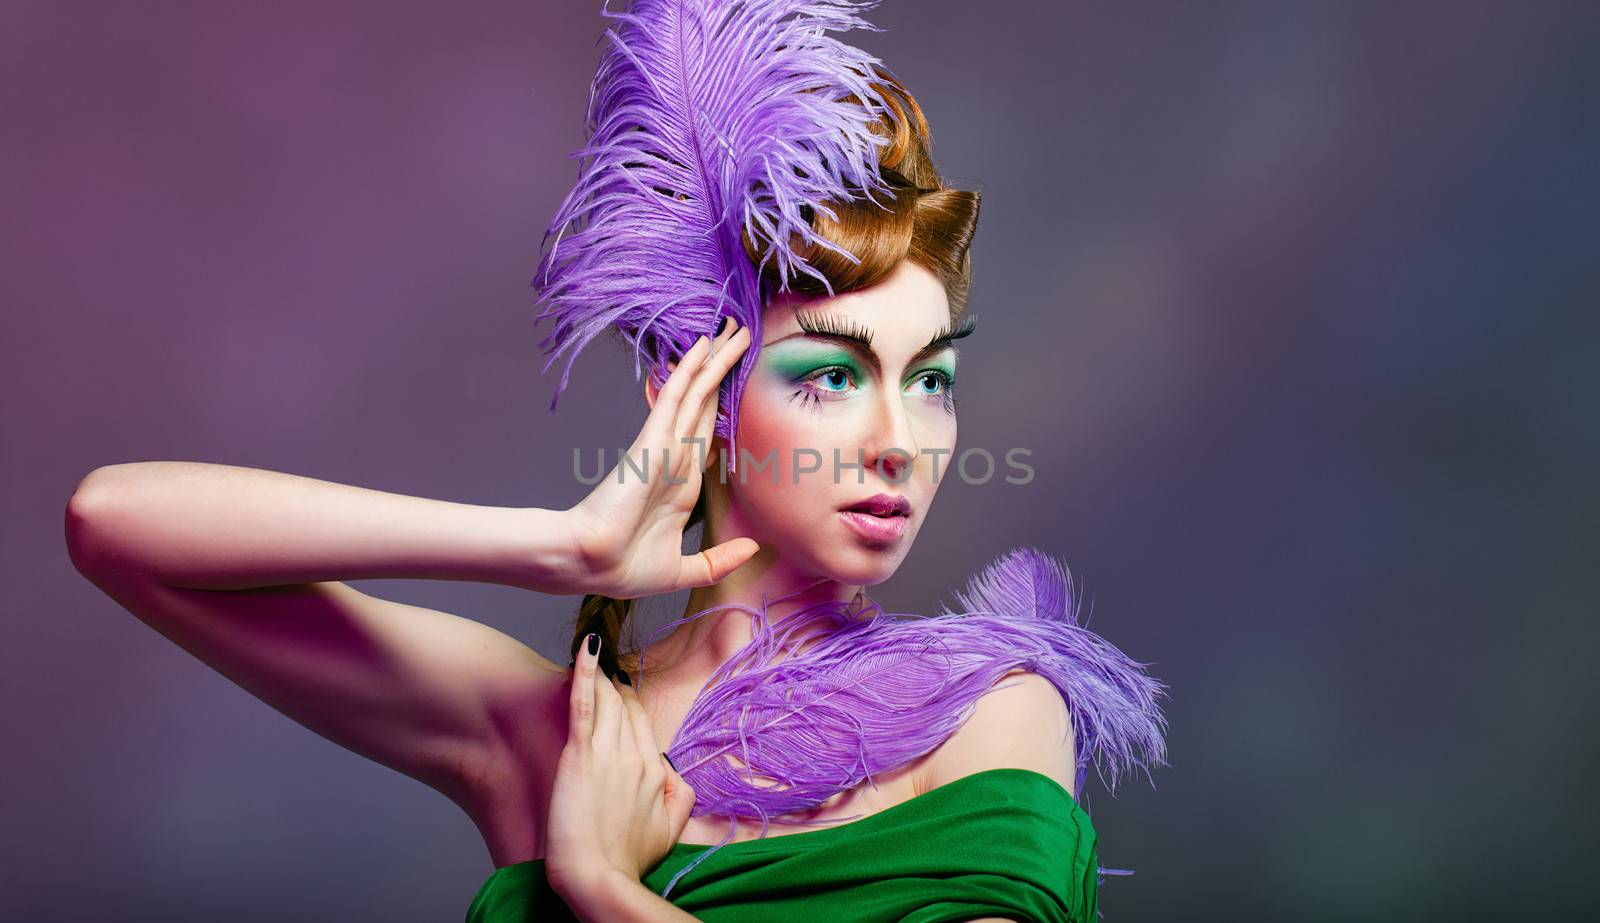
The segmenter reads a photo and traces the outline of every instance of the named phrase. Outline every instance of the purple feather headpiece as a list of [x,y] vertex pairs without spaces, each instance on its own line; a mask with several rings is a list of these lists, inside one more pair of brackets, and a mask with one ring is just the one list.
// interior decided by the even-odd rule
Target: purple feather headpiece
[[[827,279],[789,249],[813,245],[859,260],[813,231],[807,214],[836,215],[827,205],[890,190],[877,168],[880,138],[871,127],[889,108],[872,82],[880,60],[827,35],[851,29],[879,30],[856,15],[877,5],[877,0],[635,0],[626,12],[601,11],[622,24],[604,33],[609,42],[592,85],[579,179],[560,207],[540,247],[555,237],[532,282],[547,305],[535,320],[555,320],[540,346],[550,353],[544,371],[564,352],[568,357],[550,409],[564,392],[576,354],[595,336],[614,327],[634,346],[636,380],[643,356],[657,385],[700,335],[714,335],[725,314],[751,329],[752,344],[761,343],[762,270],[771,263],[783,291],[798,272],[815,277],[833,294]],[[759,349],[751,347],[723,387],[715,432],[728,440],[731,459],[740,397]],[[747,236],[761,257],[755,264],[743,244]]]

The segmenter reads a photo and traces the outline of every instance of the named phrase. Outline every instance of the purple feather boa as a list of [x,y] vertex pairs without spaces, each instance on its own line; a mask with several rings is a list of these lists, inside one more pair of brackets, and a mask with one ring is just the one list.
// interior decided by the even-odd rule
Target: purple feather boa
[[[540,246],[555,237],[532,282],[547,307],[535,319],[555,321],[540,346],[549,353],[543,372],[563,353],[568,356],[550,409],[565,389],[576,354],[596,336],[615,327],[633,344],[636,380],[645,356],[657,385],[700,335],[713,335],[725,314],[732,314],[761,343],[761,267],[773,263],[784,291],[799,272],[819,279],[832,295],[828,280],[788,249],[792,241],[816,245],[858,260],[812,230],[806,211],[836,216],[827,202],[875,198],[890,189],[878,168],[878,139],[870,128],[888,106],[869,82],[880,60],[827,34],[854,29],[880,31],[857,15],[878,0],[635,0],[625,12],[601,11],[621,25],[605,33],[608,45],[592,83],[578,182],[562,202]],[[725,383],[714,432],[728,440],[730,458],[736,460],[737,408],[759,349],[751,348]],[[763,253],[758,267],[743,249],[743,231]]]
[[[877,605],[855,608],[843,602],[818,603],[770,623],[765,608],[715,606],[665,625],[656,634],[714,611],[735,608],[751,614],[754,639],[714,672],[692,705],[667,753],[697,794],[694,816],[761,817],[764,837],[771,817],[814,809],[835,794],[903,766],[938,747],[967,721],[979,698],[1009,671],[1022,668],[1048,678],[1069,705],[1077,748],[1076,790],[1081,800],[1087,769],[1092,762],[1109,790],[1132,768],[1165,765],[1165,720],[1157,703],[1167,688],[1111,644],[1078,623],[1078,607],[1065,566],[1034,548],[1017,548],[988,566],[957,597],[960,609],[930,617],[884,613]],[[675,875],[664,890],[734,836],[737,822],[730,820],[729,834]],[[829,821],[794,821],[799,824],[830,825],[854,820],[858,815]],[[1100,867],[1100,875],[1132,873]]]

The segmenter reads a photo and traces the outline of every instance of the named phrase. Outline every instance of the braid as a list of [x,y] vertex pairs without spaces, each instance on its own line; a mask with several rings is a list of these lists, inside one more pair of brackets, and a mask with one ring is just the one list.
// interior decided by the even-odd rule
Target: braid
[[592,632],[599,634],[602,642],[599,658],[599,670],[607,676],[614,676],[618,668],[617,653],[616,649],[622,626],[626,621],[632,607],[632,600],[621,600],[598,594],[589,594],[584,597],[576,619],[574,636],[571,646],[571,654],[575,659],[585,637]]

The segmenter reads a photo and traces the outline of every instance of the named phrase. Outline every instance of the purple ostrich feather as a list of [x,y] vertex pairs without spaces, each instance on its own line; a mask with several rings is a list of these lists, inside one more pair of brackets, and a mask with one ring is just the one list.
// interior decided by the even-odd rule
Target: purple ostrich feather
[[[877,5],[874,0],[635,0],[625,12],[601,11],[621,24],[605,33],[608,44],[592,84],[587,116],[588,142],[578,153],[580,178],[560,206],[540,246],[549,242],[532,283],[546,306],[536,319],[555,322],[540,346],[549,353],[544,372],[564,353],[567,357],[551,410],[565,389],[575,357],[595,336],[615,327],[633,344],[635,379],[645,359],[658,386],[699,335],[713,335],[725,314],[733,316],[761,342],[762,270],[770,262],[779,273],[781,292],[799,272],[814,277],[832,294],[828,280],[789,249],[790,242],[818,245],[857,262],[857,258],[814,232],[806,212],[836,216],[827,203],[874,197],[890,188],[878,169],[878,138],[870,125],[889,109],[871,82],[880,60],[827,34],[856,28],[880,32],[857,14]],[[715,433],[728,439],[730,458],[738,459],[733,440],[742,391],[759,349],[749,348],[722,389]],[[761,255],[759,266],[751,261],[742,243],[746,232]]]
[[[770,622],[764,607],[717,606],[666,624],[656,634],[714,611],[736,609],[750,614],[754,639],[713,673],[689,710],[667,753],[697,795],[692,814],[730,817],[730,833],[673,877],[666,891],[698,863],[733,839],[739,817],[760,817],[765,837],[771,817],[812,810],[835,794],[903,766],[938,747],[966,722],[980,698],[1011,670],[1024,669],[1046,677],[1061,693],[1071,713],[1078,762],[1075,788],[1080,798],[1090,763],[1111,791],[1131,769],[1165,765],[1165,722],[1158,703],[1167,688],[1107,641],[1080,624],[1070,576],[1063,565],[1034,548],[1017,548],[988,566],[957,596],[959,611],[945,610],[938,615],[886,614],[876,605],[854,608],[846,602],[820,602]],[[857,815],[830,821],[794,821],[798,824],[829,825],[856,819]],[[1099,874],[1132,874],[1129,870],[1100,868]]]

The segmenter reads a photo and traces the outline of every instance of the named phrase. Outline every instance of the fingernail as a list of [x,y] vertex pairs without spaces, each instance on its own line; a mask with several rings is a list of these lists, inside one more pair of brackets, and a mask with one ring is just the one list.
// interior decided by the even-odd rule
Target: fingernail
[[672,768],[674,772],[678,772],[678,769],[671,759],[667,753],[663,751],[661,754]]
[[600,646],[600,640],[597,634],[591,632],[587,637],[587,650],[590,655],[594,655],[598,653]]
[[629,676],[627,672],[619,669],[617,675],[620,681],[625,685],[632,686],[631,678]]
[[728,316],[724,315],[719,322],[719,324],[716,333],[720,336],[725,330],[728,323]]

